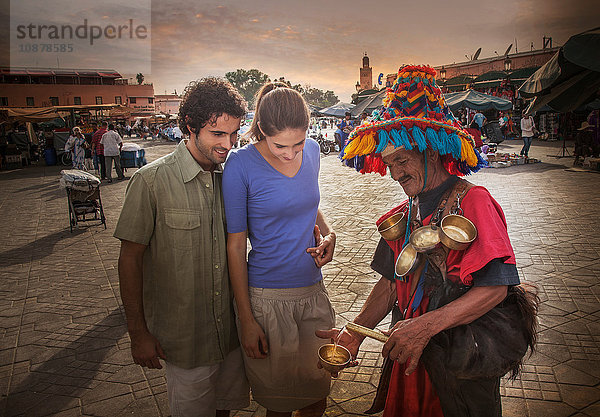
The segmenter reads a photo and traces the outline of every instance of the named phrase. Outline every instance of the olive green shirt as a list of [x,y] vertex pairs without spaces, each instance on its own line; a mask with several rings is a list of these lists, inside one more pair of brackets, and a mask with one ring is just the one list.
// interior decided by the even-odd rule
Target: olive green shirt
[[218,363],[232,350],[239,346],[232,307],[232,294],[229,285],[226,255],[226,228],[221,186],[222,172],[220,167],[213,172],[205,171],[193,158],[182,140],[175,151],[138,170],[132,177],[128,185],[122,210],[114,234],[116,238],[146,245],[143,263],[143,302],[146,321],[150,332],[159,340],[169,363],[186,369]]

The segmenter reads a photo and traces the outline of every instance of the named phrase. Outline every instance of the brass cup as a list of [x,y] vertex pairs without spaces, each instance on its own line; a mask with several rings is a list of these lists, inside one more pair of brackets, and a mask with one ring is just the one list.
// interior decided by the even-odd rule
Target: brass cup
[[327,344],[320,347],[318,352],[319,362],[325,370],[331,373],[337,373],[347,367],[351,359],[351,353],[344,347],[340,345],[335,346],[334,344]]
[[389,241],[393,241],[397,240],[401,238],[405,235],[406,227],[406,221],[404,212],[400,212],[393,215],[388,218],[381,223],[378,227],[378,231],[385,240]]
[[440,241],[439,231],[439,227],[432,225],[428,225],[420,227],[413,232],[410,236],[410,244],[414,247],[417,252],[426,252],[431,250],[435,248]]
[[414,272],[418,264],[420,259],[420,255],[413,246],[409,242],[402,250],[396,261],[395,268],[396,275],[400,276],[404,276]]
[[477,238],[477,230],[474,224],[470,220],[463,216],[459,215],[447,215],[442,219],[439,233],[442,244],[452,250],[464,250]]

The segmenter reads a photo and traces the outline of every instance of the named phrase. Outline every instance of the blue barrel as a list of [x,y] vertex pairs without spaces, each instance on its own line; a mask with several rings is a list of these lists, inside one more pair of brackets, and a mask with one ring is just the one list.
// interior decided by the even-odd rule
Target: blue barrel
[[56,150],[53,148],[49,148],[44,150],[44,157],[46,165],[51,166],[56,165],[57,161],[57,159]]

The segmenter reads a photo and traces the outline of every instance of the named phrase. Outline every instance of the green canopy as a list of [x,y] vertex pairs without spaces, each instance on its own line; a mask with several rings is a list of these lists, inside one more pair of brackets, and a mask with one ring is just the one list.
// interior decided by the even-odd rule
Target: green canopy
[[370,113],[383,105],[383,100],[386,96],[388,90],[384,89],[374,94],[372,94],[363,99],[359,104],[350,111],[353,117],[357,117],[359,115],[364,112]]
[[512,102],[509,100],[486,94],[470,89],[469,90],[444,94],[444,98],[451,111],[455,111],[461,108],[465,107],[476,110],[480,110],[482,111],[492,109],[505,111],[512,109]]
[[525,98],[534,98],[525,112],[530,113],[538,110],[546,105],[557,111],[565,112],[573,111],[592,100],[600,88],[600,27],[599,27],[571,37],[548,62],[527,79],[519,89],[520,94]]
[[339,117],[344,117],[346,112],[350,112],[351,109],[355,107],[353,104],[349,103],[338,102],[338,103],[332,106],[319,110],[319,113],[323,114],[323,115]]
[[516,83],[520,85],[540,68],[540,66],[532,66],[534,67],[521,68],[516,70],[512,72],[508,75],[508,79],[514,84]]
[[494,81],[498,80],[500,81],[506,78],[508,74],[503,71],[490,71],[476,77],[473,81],[475,83],[485,81]]
[[437,80],[438,86],[446,88],[449,91],[458,91],[463,90],[473,81],[473,77],[465,74],[462,74],[451,78],[445,81]]

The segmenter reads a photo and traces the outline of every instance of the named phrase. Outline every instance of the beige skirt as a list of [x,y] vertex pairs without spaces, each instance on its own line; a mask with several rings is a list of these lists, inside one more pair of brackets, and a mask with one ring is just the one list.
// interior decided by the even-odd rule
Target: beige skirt
[[[311,286],[287,289],[270,289],[250,287],[249,291],[253,314],[265,333],[268,342],[269,352],[266,359],[254,359],[247,357],[242,349],[246,371],[254,400],[267,409],[280,412],[288,412],[305,407],[327,397],[330,390],[330,374],[324,370],[317,367],[318,359],[318,348],[329,341],[315,337],[315,331],[335,327],[335,314],[322,281]],[[238,320],[238,333],[240,327]]]

